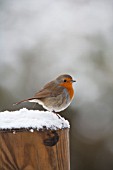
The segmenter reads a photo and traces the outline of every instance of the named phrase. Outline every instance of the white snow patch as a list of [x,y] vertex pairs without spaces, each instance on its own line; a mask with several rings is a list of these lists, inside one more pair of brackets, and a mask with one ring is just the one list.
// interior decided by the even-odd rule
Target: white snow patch
[[55,130],[58,129],[69,128],[70,126],[68,121],[61,117],[60,119],[55,113],[53,113],[48,111],[30,110],[29,110],[25,108],[15,111],[8,111],[0,112],[0,129],[9,129],[30,128],[30,130],[32,133],[34,128],[38,130],[43,129],[43,127],[47,129]]
[[30,132],[34,132],[34,129],[30,129]]

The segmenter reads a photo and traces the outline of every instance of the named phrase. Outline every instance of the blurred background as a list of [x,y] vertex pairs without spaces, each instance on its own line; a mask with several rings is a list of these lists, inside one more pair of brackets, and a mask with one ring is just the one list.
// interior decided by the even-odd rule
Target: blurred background
[[[69,120],[71,125],[70,134],[71,160],[71,170],[113,170],[113,0],[56,0],[40,0],[19,0],[21,1],[13,0],[0,0],[0,111],[9,110],[16,110],[25,107],[32,109],[33,105],[32,103],[24,103],[18,106],[12,106],[12,104],[19,101],[33,96],[35,92],[39,90],[44,84],[58,76],[65,73],[72,75],[77,82],[74,85],[75,93],[75,97],[72,103],[68,109],[60,114]],[[42,107],[37,106],[33,109],[42,109]]]

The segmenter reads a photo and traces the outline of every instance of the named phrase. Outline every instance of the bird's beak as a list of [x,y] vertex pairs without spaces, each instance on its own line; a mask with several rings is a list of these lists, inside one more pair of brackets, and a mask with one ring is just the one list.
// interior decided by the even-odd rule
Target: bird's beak
[[72,83],[76,82],[76,80],[72,80],[71,79]]

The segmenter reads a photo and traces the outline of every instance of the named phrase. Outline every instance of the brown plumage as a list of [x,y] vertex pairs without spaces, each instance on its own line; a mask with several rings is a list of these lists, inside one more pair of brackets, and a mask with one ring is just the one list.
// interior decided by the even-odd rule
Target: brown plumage
[[74,92],[72,85],[73,81],[74,82],[76,81],[72,80],[72,78],[71,76],[66,74],[67,75],[62,75],[58,77],[54,80],[48,83],[38,92],[31,98],[26,99],[16,103],[16,105],[21,103],[24,102],[33,102],[41,104],[44,108],[50,111],[60,112],[60,111],[65,109],[70,103],[73,98]]

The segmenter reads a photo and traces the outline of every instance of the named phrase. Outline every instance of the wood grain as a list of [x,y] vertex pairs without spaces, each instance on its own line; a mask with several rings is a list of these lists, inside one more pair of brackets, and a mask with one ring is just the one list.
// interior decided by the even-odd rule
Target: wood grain
[[13,133],[8,131],[2,132],[0,132],[0,170],[70,170],[70,163],[69,142],[69,129],[62,129],[64,130],[50,131],[51,130],[37,131],[32,132],[26,131],[18,132],[14,135]]

